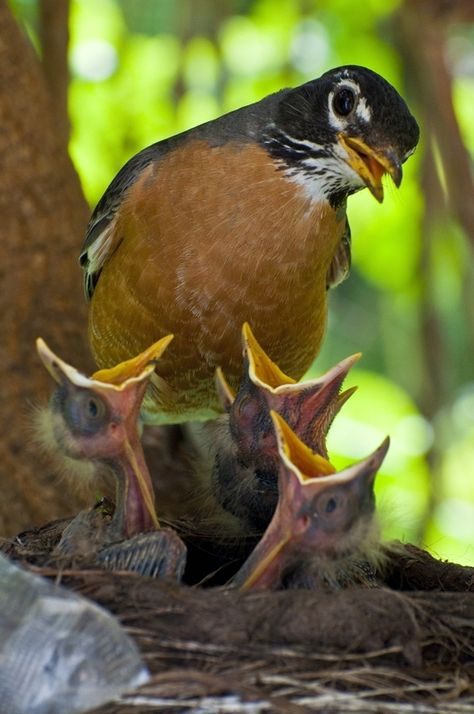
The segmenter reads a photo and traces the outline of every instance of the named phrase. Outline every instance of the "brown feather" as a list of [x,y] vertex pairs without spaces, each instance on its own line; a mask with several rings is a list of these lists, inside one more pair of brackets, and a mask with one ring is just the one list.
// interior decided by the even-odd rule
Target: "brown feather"
[[173,333],[176,338],[160,361],[160,375],[170,387],[147,402],[147,411],[164,411],[161,421],[181,421],[185,418],[208,417],[218,410],[214,379],[215,368],[221,365],[233,386],[239,382],[242,366],[240,335],[242,323],[247,320],[265,349],[287,374],[297,379],[308,369],[321,344],[326,322],[326,275],[345,228],[345,218],[338,220],[331,206],[310,201],[300,186],[286,178],[264,150],[255,145],[234,143],[211,148],[205,141],[195,141],[168,154],[157,164],[150,164],[127,193],[118,212],[114,231],[122,238],[104,266],[91,303],[90,338],[95,358],[100,368],[115,364],[138,352],[163,335]]

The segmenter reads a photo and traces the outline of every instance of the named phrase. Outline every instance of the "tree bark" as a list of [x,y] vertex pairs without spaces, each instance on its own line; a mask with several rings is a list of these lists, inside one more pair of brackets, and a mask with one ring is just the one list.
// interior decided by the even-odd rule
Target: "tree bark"
[[42,52],[42,67],[50,94],[53,108],[55,115],[57,131],[62,135],[63,141],[67,145],[70,129],[68,109],[68,87],[69,81],[68,58],[67,52],[69,39],[69,29],[68,25],[70,5],[69,0],[40,0],[39,8],[40,20],[39,30]]
[[0,274],[1,278],[0,309],[2,334],[0,358],[2,406],[0,413],[0,441],[1,455],[0,480],[0,534],[7,535],[33,524],[68,513],[74,513],[81,504],[79,498],[66,492],[49,476],[44,462],[38,459],[38,447],[33,440],[30,423],[33,403],[45,403],[52,388],[52,382],[36,355],[34,341],[39,334],[62,356],[81,368],[90,369],[86,335],[86,310],[81,291],[81,281],[77,258],[88,215],[88,209],[76,174],[69,159],[62,139],[56,130],[53,111],[39,62],[30,44],[16,23],[5,1],[0,0],[0,139],[1,170],[0,175],[1,254]]

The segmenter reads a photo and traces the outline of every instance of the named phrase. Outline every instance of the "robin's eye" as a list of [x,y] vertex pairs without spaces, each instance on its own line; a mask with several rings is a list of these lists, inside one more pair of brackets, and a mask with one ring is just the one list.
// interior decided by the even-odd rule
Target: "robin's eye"
[[353,90],[347,87],[343,87],[335,91],[332,101],[333,110],[338,115],[342,117],[348,116],[352,111],[356,103],[356,96]]

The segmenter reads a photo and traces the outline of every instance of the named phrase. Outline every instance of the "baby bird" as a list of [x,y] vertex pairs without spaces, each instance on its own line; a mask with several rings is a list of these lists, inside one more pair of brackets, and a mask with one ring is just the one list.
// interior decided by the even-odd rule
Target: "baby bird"
[[227,412],[226,428],[218,432],[218,444],[213,475],[213,489],[217,499],[224,508],[261,532],[270,522],[278,497],[278,473],[280,460],[276,434],[270,413],[272,409],[281,415],[302,441],[313,451],[327,458],[326,435],[335,416],[342,406],[354,392],[355,387],[340,394],[340,388],[349,370],[361,355],[356,354],[342,361],[320,378],[297,383],[277,366],[264,351],[254,336],[249,325],[244,323],[242,330],[244,365],[244,377],[237,394],[233,393],[221,370],[216,371],[216,380],[220,399]]
[[339,472],[323,457],[315,453],[300,440],[280,415],[273,411],[271,415],[275,428],[280,459],[278,504],[271,522],[259,543],[232,581],[232,586],[244,590],[290,588],[341,588],[357,582],[369,583],[380,559],[379,536],[375,515],[374,479],[389,447],[388,437],[373,454],[359,463]]
[[95,553],[99,563],[110,569],[129,569],[145,574],[174,577],[180,580],[185,564],[185,546],[172,530],[160,527],[155,509],[153,488],[141,445],[138,427],[139,413],[149,379],[154,372],[158,359],[172,339],[170,334],[154,344],[136,357],[107,370],[101,370],[88,378],[56,356],[40,338],[37,342],[38,352],[45,366],[58,384],[49,404],[48,413],[51,432],[56,448],[68,457],[77,460],[90,460],[103,463],[111,469],[115,478],[115,507],[112,517],[107,519],[98,508],[80,513],[64,531],[55,553],[73,555]]

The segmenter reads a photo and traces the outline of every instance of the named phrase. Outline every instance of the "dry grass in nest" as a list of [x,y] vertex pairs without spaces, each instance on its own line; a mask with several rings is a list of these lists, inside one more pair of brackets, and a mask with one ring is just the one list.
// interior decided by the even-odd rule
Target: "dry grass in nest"
[[[95,570],[57,570],[56,568],[32,568],[95,601],[117,615],[139,647],[153,676],[146,686],[115,703],[96,709],[96,714],[139,714],[147,712],[307,712],[474,712],[474,592],[398,592],[387,588],[355,589],[329,594],[301,590],[247,594],[216,588],[211,589],[191,588],[122,573],[111,573]],[[408,555],[413,570],[416,550]],[[470,569],[462,569],[465,577]]]
[[444,713],[474,712],[474,569],[442,562],[416,547],[399,545],[389,550],[380,588],[357,588],[330,593],[303,590],[246,593],[218,588],[190,587],[142,577],[129,573],[113,573],[82,566],[66,569],[50,561],[50,551],[67,521],[60,521],[4,543],[2,550],[39,574],[49,577],[104,606],[118,617],[137,644],[152,675],[150,682],[136,691],[96,710],[94,714],[143,714],[151,712],[190,712],[204,714],[226,712],[251,714],[263,712],[311,712]]

